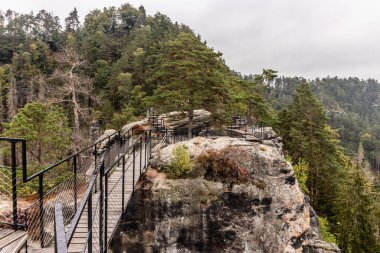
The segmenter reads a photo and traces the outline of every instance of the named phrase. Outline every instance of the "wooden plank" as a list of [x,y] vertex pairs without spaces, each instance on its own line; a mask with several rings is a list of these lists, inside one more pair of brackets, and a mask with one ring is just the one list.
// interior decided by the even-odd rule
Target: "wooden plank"
[[86,238],[88,234],[88,231],[83,231],[85,232],[75,232],[73,238]]
[[70,245],[68,251],[70,253],[82,253],[84,249],[85,244],[72,244],[74,245]]
[[23,240],[22,239],[27,233],[28,232],[18,230],[20,231],[14,231],[1,239],[0,242],[0,251],[7,246],[12,243],[19,240]]
[[12,242],[11,242],[5,247],[0,250],[3,253],[16,253],[20,251],[20,250],[25,244],[28,237],[26,233],[23,236]]
[[0,230],[0,239],[1,239],[10,234],[14,232],[15,231],[11,229],[7,229],[3,228]]

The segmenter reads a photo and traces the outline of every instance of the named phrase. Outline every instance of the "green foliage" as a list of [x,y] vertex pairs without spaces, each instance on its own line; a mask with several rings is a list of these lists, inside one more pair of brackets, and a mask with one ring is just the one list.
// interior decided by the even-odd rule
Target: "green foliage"
[[47,164],[62,158],[70,147],[71,141],[70,139],[71,133],[66,117],[61,108],[39,103],[28,103],[25,107],[19,110],[10,123],[5,124],[5,131],[3,135],[7,136],[23,138],[27,139],[27,148],[30,160],[30,162],[35,161],[43,165]]
[[[379,171],[380,165],[380,156],[378,151],[380,148],[380,114],[379,105],[380,83],[373,79],[363,80],[351,77],[347,78],[327,77],[310,81],[311,90],[315,97],[321,101],[326,110],[329,125],[338,131],[341,144],[345,151],[349,154],[357,151],[360,142],[361,136],[367,135],[370,139],[362,139],[365,153],[365,157],[373,171]],[[295,92],[298,85],[305,80],[301,78],[296,78],[280,77],[267,90],[267,97],[277,110],[291,103],[292,97]]]
[[[8,118],[8,107],[7,103],[9,98],[9,94],[8,96],[10,86],[7,79],[7,73],[9,70],[9,66],[3,66],[5,67],[0,67],[0,122],[6,122]],[[1,124],[0,126],[0,133],[1,131]]]
[[374,221],[378,223],[378,217],[375,216],[376,211],[374,203],[375,198],[370,185],[364,176],[362,169],[356,165],[350,164],[348,169],[349,173],[344,183],[339,190],[339,195],[336,199],[335,207],[336,215],[334,218],[337,222],[335,226],[338,243],[343,252],[357,253],[372,252],[379,252],[380,248],[379,249],[380,244],[376,241],[375,234],[375,225]]
[[[337,243],[343,252],[379,252],[378,243],[375,236],[375,225],[379,223],[375,214],[377,209],[374,203],[375,197],[371,192],[371,188],[363,173],[361,168],[353,164],[351,160],[342,153],[337,140],[337,134],[327,124],[327,118],[322,106],[313,96],[309,85],[303,82],[296,90],[293,102],[284,110],[280,112],[278,129],[283,137],[286,150],[293,160],[301,159],[308,164],[306,184],[314,207],[319,215],[326,217],[331,224],[330,231],[336,235]],[[305,171],[305,163],[300,167],[300,171]]]
[[[294,175],[296,178],[298,182],[299,186],[304,193],[308,194],[309,192],[309,190],[307,186],[308,173],[309,167],[308,163],[301,158],[300,157],[297,164],[291,164],[293,165]],[[292,160],[290,156],[288,154],[285,159],[292,163]]]
[[373,189],[374,187],[374,191],[380,194],[380,174],[378,174],[374,182]]
[[136,118],[134,115],[134,109],[131,107],[127,106],[123,108],[124,109],[120,112],[116,112],[114,113],[112,118],[110,124],[107,125],[107,128],[117,129],[121,129],[127,122],[131,122],[136,120]]
[[65,19],[65,24],[66,32],[72,33],[76,33],[78,31],[80,22],[79,21],[79,17],[77,9],[74,6],[74,10],[70,12],[69,16],[66,18]]
[[[158,13],[149,17],[143,7],[135,8],[127,3],[117,8],[112,7],[91,11],[85,18],[83,26],[79,26],[78,12],[74,9],[66,20],[66,30],[62,31],[59,19],[43,10],[35,14],[21,14],[8,10],[4,19],[0,16],[0,122],[13,120],[6,126],[6,135],[28,138],[28,157],[32,171],[36,172],[47,164],[66,156],[69,149],[72,123],[65,115],[70,115],[70,106],[66,100],[59,104],[63,109],[43,104],[46,100],[46,91],[51,90],[51,83],[46,82],[61,64],[54,60],[58,49],[70,47],[81,53],[91,64],[75,70],[74,74],[92,78],[96,94],[100,99],[96,101],[84,94],[78,95],[78,103],[98,110],[79,126],[84,127],[94,119],[99,119],[102,127],[121,128],[124,124],[141,116],[148,107],[152,105],[163,111],[172,110],[188,111],[190,120],[192,110],[202,107],[211,111],[217,123],[225,123],[232,115],[246,114],[251,124],[275,126],[283,138],[286,151],[294,161],[299,161],[294,166],[295,175],[302,190],[310,195],[314,207],[331,225],[328,230],[336,235],[338,244],[346,252],[379,252],[376,243],[380,242],[380,205],[379,180],[375,181],[372,188],[367,179],[352,166],[352,162],[344,154],[337,141],[338,137],[346,153],[359,151],[361,159],[369,162],[372,171],[380,171],[380,136],[379,83],[374,80],[327,78],[313,80],[307,85],[302,78],[277,78],[277,71],[265,68],[261,74],[242,78],[228,68],[222,58],[222,54],[208,47],[189,27],[172,22],[168,16]],[[207,158],[209,175],[221,177],[228,181],[246,177],[245,170],[235,162],[239,159],[226,160],[215,154]],[[174,162],[178,165],[169,168],[175,176],[188,175],[193,172],[188,152],[181,147]],[[50,175],[45,181],[48,187],[53,186],[66,176],[67,169],[63,168],[58,175]],[[25,194],[35,192],[37,185],[33,182],[22,190]],[[331,233],[324,236],[326,240],[333,240]],[[275,110],[282,110],[277,114],[267,102],[271,102]],[[234,174],[234,179],[227,177]]]
[[327,125],[327,119],[322,106],[313,96],[308,83],[302,83],[297,89],[294,99],[287,109],[280,112],[278,129],[281,135],[284,139],[284,145],[286,150],[293,159],[297,161],[301,158],[309,165],[307,181],[307,186],[313,205],[318,212],[327,216],[331,213],[332,206],[330,200],[336,196],[337,178],[339,178],[339,174],[342,170],[339,165],[339,155],[340,153],[335,134]]
[[104,60],[98,60],[94,63],[93,76],[93,84],[95,89],[99,91],[103,90],[108,82],[110,78],[111,72],[111,68],[109,62],[108,62]]
[[275,114],[268,103],[265,100],[263,96],[264,94],[261,89],[264,85],[255,81],[247,80],[239,80],[236,78],[230,80],[229,98],[228,103],[225,110],[229,112],[229,116],[236,115],[247,115],[249,122],[254,125],[259,126],[257,125],[273,126],[275,119]]
[[[148,100],[155,105],[159,105],[161,110],[174,110],[187,111],[191,120],[193,109],[204,108],[213,111],[223,103],[223,100],[228,94],[225,78],[227,71],[223,63],[220,58],[221,54],[215,52],[200,41],[194,34],[181,32],[176,39],[163,43],[161,51],[158,56],[154,69],[156,70],[148,80],[151,86],[156,87],[153,96]],[[192,128],[191,123],[189,119],[189,132]]]
[[182,145],[176,146],[173,150],[172,154],[173,158],[170,165],[169,166],[165,168],[165,171],[177,177],[180,177],[185,175],[191,172],[193,168],[193,165],[190,159],[190,155],[188,150],[186,146]]
[[[119,126],[126,120],[143,115],[146,109],[153,104],[158,110],[179,110],[188,111],[190,118],[193,109],[203,108],[212,111],[219,122],[224,122],[233,114],[249,113],[260,124],[272,124],[272,113],[262,95],[256,90],[257,83],[242,80],[233,75],[225,64],[221,54],[208,47],[189,27],[173,22],[165,15],[158,13],[153,16],[147,16],[144,7],[135,8],[127,3],[117,8],[112,7],[91,11],[85,18],[83,26],[79,25],[78,11],[74,8],[65,20],[65,31],[59,32],[59,20],[43,10],[35,16],[31,14],[24,15],[9,11],[11,25],[0,27],[5,32],[0,34],[0,55],[4,55],[4,63],[12,63],[11,69],[5,78],[7,86],[10,82],[11,91],[4,86],[5,93],[2,100],[15,107],[4,107],[5,114],[12,115],[27,102],[45,100],[46,92],[52,90],[46,84],[55,68],[63,65],[54,61],[57,48],[74,48],[84,56],[91,64],[75,70],[74,74],[92,78],[94,89],[99,100],[94,101],[81,94],[77,100],[82,106],[88,103],[90,109],[96,106],[97,112],[93,116],[99,117],[102,127]],[[268,82],[274,78],[276,71],[264,70],[262,83]],[[61,106],[69,112],[69,105],[64,101]],[[13,95],[8,99],[8,94],[21,94],[17,98]],[[40,22],[37,28],[35,21]],[[81,126],[87,125],[82,121]]]
[[[61,108],[49,105],[38,103],[28,103],[25,107],[19,110],[10,123],[5,124],[5,129],[4,136],[22,138],[27,139],[27,148],[28,170],[29,175],[33,174],[39,171],[66,156],[68,151],[71,147],[71,132],[66,117]],[[63,180],[72,169],[65,167],[56,174],[49,174],[45,176],[45,184],[48,189],[54,186]],[[19,194],[23,196],[36,193],[38,189],[38,180],[34,180],[19,187]],[[18,173],[19,181],[21,184],[21,170]]]
[[325,218],[318,216],[319,226],[320,224],[320,230],[322,237],[323,240],[330,243],[335,243],[336,245],[337,241],[335,235],[332,233],[331,232],[330,224],[327,218]]

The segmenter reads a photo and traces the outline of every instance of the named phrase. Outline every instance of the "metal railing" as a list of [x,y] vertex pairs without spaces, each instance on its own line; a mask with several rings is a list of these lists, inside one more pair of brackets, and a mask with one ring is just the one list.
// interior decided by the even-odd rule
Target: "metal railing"
[[227,128],[232,129],[237,129],[246,128],[248,123],[247,116],[245,115],[235,115],[231,117],[231,121],[232,119],[230,126]]
[[[64,209],[61,203],[56,203],[54,208],[55,222],[55,242],[56,252],[67,252],[67,249],[72,245],[72,241],[75,236],[78,225],[85,218],[87,225],[86,229],[87,231],[85,238],[81,244],[83,245],[82,252],[106,252],[109,243],[131,196],[133,195],[135,188],[135,184],[140,176],[147,167],[149,159],[151,155],[151,131],[146,131],[131,142],[124,142],[125,146],[121,145],[122,153],[114,160],[107,164],[107,156],[102,157],[100,163],[91,178],[87,188],[81,199],[80,203],[76,212],[70,223],[67,233],[62,233],[62,223],[65,227],[64,216]],[[82,214],[87,213],[87,218]],[[111,150],[111,146],[109,148],[105,150]]]
[[[28,182],[38,177],[38,200],[28,207],[25,211],[25,215],[27,218],[27,229],[31,243],[39,242],[40,247],[44,247],[50,243],[54,237],[54,215],[56,203],[61,203],[64,223],[66,225],[71,221],[78,209],[79,201],[82,197],[89,183],[89,177],[98,169],[100,159],[103,159],[105,166],[113,165],[115,160],[118,160],[132,142],[134,137],[132,130],[123,134],[117,132],[102,139],[80,151],[37,173],[31,176],[27,176],[26,170],[23,170],[23,181]],[[44,181],[45,175],[51,171],[58,174],[64,171],[70,171],[70,175],[61,183],[50,190],[46,192]],[[94,186],[98,185],[97,181]]]
[[21,145],[21,158],[21,162],[23,170],[27,169],[26,168],[26,140],[22,139],[14,138],[10,138],[0,137],[0,143],[6,143],[10,145],[10,166],[5,165],[0,167],[0,176],[1,180],[0,185],[0,197],[4,200],[12,203],[11,210],[1,210],[0,217],[0,223],[11,226],[15,231],[20,227],[26,226],[19,220],[17,200],[17,162],[18,158],[16,149],[18,145]]
[[[0,175],[4,181],[0,185],[0,197],[6,195],[12,203],[12,214],[5,218],[0,216],[0,223],[11,225],[15,229],[22,227],[27,227],[30,243],[39,243],[42,248],[48,245],[55,238],[54,234],[59,232],[56,226],[63,222],[63,226],[71,225],[67,235],[66,245],[70,245],[79,221],[86,207],[88,218],[88,223],[92,226],[88,231],[85,247],[88,252],[94,250],[103,252],[107,247],[109,241],[114,231],[107,231],[109,224],[117,224],[129,198],[134,193],[135,185],[138,178],[147,165],[153,151],[158,150],[167,145],[186,140],[199,135],[207,137],[213,135],[208,128],[193,130],[191,137],[186,130],[170,130],[159,128],[152,136],[152,131],[146,131],[140,135],[134,135],[132,130],[123,134],[117,132],[102,139],[90,146],[34,174],[29,176],[27,172],[26,140],[11,138],[0,138],[0,142],[7,142],[10,150],[10,161],[4,169],[0,168]],[[22,184],[38,178],[38,200],[23,211],[26,222],[20,222],[17,204],[17,162],[21,163],[22,173]],[[67,174],[63,182],[53,187],[47,184],[48,173],[52,173],[56,176],[64,172]],[[161,126],[165,125],[154,117],[151,123]],[[109,211],[114,209],[121,213],[115,216],[108,215]],[[16,153],[21,147],[21,158],[17,157]],[[56,215],[61,215],[61,220],[54,220]],[[55,207],[59,202],[60,208]]]
[[[211,137],[208,132],[208,128],[197,131],[193,131],[191,137],[188,134],[187,130],[170,130],[166,129],[165,132],[157,132],[152,135],[152,131],[147,131],[131,142],[128,142],[128,148],[124,149],[123,153],[114,160],[113,163],[107,163],[107,156],[103,157],[98,169],[96,169],[81,200],[80,204],[68,227],[68,231],[63,234],[61,228],[64,215],[64,208],[58,205],[55,206],[55,229],[56,253],[65,253],[73,245],[72,241],[78,228],[78,224],[85,219],[87,224],[86,228],[86,235],[82,243],[84,245],[81,250],[76,249],[77,252],[106,252],[111,239],[131,197],[135,191],[135,185],[141,175],[147,167],[152,153],[168,145],[176,143],[181,141],[185,141],[195,136],[201,135],[205,137]],[[113,147],[108,147],[106,153],[111,151]]]
[[155,154],[161,149],[168,145],[183,141],[186,141],[194,137],[199,136],[209,137],[208,130],[207,126],[203,128],[191,131],[191,136],[188,135],[188,130],[186,129],[166,129],[165,131],[156,133],[155,136],[152,136],[152,154]]

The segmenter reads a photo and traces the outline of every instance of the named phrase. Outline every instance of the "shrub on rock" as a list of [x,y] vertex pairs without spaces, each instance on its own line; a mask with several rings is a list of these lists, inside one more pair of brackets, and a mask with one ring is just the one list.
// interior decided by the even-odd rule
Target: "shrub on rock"
[[173,158],[170,165],[165,168],[164,170],[169,173],[177,177],[183,176],[191,172],[193,167],[191,161],[189,152],[186,146],[184,145],[180,145],[175,148],[174,149],[172,154]]

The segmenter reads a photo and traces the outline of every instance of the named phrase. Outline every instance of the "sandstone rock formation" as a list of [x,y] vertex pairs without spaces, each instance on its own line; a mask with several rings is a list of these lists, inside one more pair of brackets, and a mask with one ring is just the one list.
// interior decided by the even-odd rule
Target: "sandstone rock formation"
[[148,124],[148,120],[145,118],[139,121],[133,122],[127,124],[123,127],[121,132],[123,133],[121,134],[124,134],[131,130],[141,126],[142,127],[147,125]]
[[[268,139],[262,142],[252,142],[242,139],[223,137],[215,139],[208,139],[200,137],[165,147],[152,161],[152,169],[148,170],[138,187],[135,195],[131,202],[119,235],[113,242],[128,252],[251,252],[260,253],[295,252],[304,253],[341,252],[335,245],[324,242],[321,238],[317,217],[309,202],[309,198],[301,192],[291,166],[284,158],[281,147],[281,139],[268,133]],[[224,150],[228,148],[237,151],[234,158],[247,172],[250,180],[238,183],[227,183],[222,180],[208,180],[202,175],[178,179],[173,179],[159,169],[171,163],[173,148],[178,145],[186,145],[193,160],[210,150]]]
[[[175,112],[165,113],[167,114],[162,114],[157,118],[165,120],[164,121],[165,127],[169,129],[183,129],[188,127],[188,117],[186,112],[181,112],[173,111]],[[194,110],[193,121],[193,128],[195,129],[203,127],[211,122],[211,112],[204,110]]]

